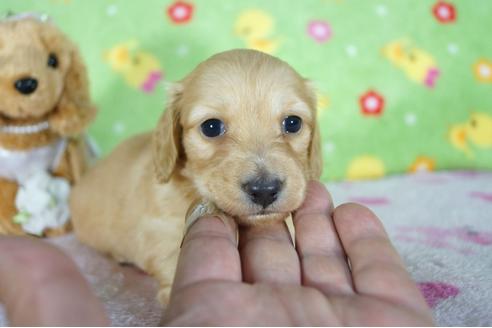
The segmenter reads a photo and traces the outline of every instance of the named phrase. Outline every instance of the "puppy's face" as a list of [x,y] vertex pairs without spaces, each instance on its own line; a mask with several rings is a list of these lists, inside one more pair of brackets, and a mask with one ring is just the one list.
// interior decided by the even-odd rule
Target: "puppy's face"
[[50,112],[58,101],[63,90],[63,81],[69,65],[69,56],[61,47],[53,27],[48,24],[29,19],[15,21],[0,22],[0,118],[14,119],[24,119],[39,118]]
[[[223,211],[235,217],[243,224],[255,224],[267,221],[283,219],[291,212],[300,206],[304,198],[307,179],[319,177],[321,166],[316,124],[314,95],[300,76],[284,62],[262,53],[248,50],[236,50],[217,55],[203,63],[176,88],[174,98],[164,117],[160,128],[173,127],[176,150],[176,168],[181,174],[193,182],[200,196],[211,201]],[[156,136],[162,140],[164,135],[159,131]],[[176,122],[169,126],[170,119]]]

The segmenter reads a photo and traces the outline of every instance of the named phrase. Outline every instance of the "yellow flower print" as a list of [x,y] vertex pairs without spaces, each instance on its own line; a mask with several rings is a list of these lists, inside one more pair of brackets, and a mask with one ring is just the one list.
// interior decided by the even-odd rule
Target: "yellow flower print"
[[432,158],[425,156],[418,156],[412,164],[409,169],[409,172],[414,173],[425,171],[429,172],[435,170],[435,160]]
[[479,82],[486,83],[492,83],[492,61],[485,59],[480,59],[473,65],[473,69],[475,77]]

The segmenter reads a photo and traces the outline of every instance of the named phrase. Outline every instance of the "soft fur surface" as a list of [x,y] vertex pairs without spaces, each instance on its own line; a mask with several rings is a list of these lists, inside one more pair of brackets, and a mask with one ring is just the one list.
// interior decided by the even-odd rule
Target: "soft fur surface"
[[[285,63],[271,56],[253,50],[234,50],[216,55],[202,63],[185,79],[171,87],[169,104],[153,134],[143,134],[124,142],[110,155],[95,166],[74,190],[71,199],[73,219],[76,234],[81,241],[122,261],[133,263],[157,278],[161,286],[160,300],[165,303],[169,294],[184,226],[185,215],[191,203],[197,200],[211,201],[218,209],[231,215],[244,224],[260,224],[267,221],[284,219],[303,202],[307,179],[319,178],[321,167],[318,131],[315,112],[315,97],[307,82]],[[281,179],[283,187],[275,201],[264,208],[253,202],[243,189],[244,183],[265,176]],[[201,123],[216,117],[224,122],[226,133],[215,138],[206,137],[200,129]],[[289,114],[303,118],[302,128],[297,133],[287,134],[282,131],[282,122]]]
[[[19,138],[15,138],[11,135],[0,135],[1,146],[14,150],[31,148],[49,142],[57,136],[75,136],[83,132],[95,115],[96,109],[90,102],[86,69],[75,45],[57,28],[49,22],[42,22],[34,18],[27,18],[18,20],[8,20],[0,23],[0,98],[0,125],[22,125],[31,124],[47,120],[50,124],[50,129],[41,136]],[[38,79],[38,87],[35,92],[29,95],[20,94],[14,87],[15,81],[24,77],[32,77]],[[58,67],[54,68],[48,66],[47,62],[50,54],[54,54],[58,60]]]
[[[491,224],[492,196],[492,173],[464,172],[444,172],[421,175],[394,177],[368,182],[338,183],[328,184],[336,205],[348,201],[363,202],[380,216],[392,240],[403,257],[412,276],[419,285],[432,309],[437,324],[443,326],[492,326],[492,228]],[[119,265],[77,241],[74,235],[51,239],[75,260],[99,297],[103,300],[113,324],[117,326],[151,326],[158,324],[162,310],[155,298],[158,288],[155,280],[133,268]],[[0,314],[0,325],[6,323]]]
[[[48,129],[35,133],[17,134],[0,131],[0,149],[16,152],[27,153],[33,149],[51,144],[62,138],[68,138],[68,144],[59,164],[51,173],[66,178],[72,183],[78,180],[87,167],[87,151],[85,141],[79,137],[97,113],[96,109],[90,102],[86,69],[74,44],[57,28],[49,22],[44,22],[32,17],[0,20],[0,127],[23,127],[44,122],[50,123]],[[17,210],[14,205],[17,188],[17,181],[10,181],[0,175],[0,234],[25,234],[19,225],[11,221]],[[36,79],[37,89],[32,94],[23,94],[14,87],[18,81],[27,78]],[[53,235],[65,232],[70,226],[60,229],[48,229],[45,235]],[[48,65],[50,56],[56,57],[56,68]]]

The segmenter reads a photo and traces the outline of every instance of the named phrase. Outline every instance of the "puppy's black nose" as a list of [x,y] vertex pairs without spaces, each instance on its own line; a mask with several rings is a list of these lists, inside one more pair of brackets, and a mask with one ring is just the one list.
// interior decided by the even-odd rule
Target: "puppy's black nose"
[[28,77],[29,78],[24,78],[20,79],[15,82],[15,87],[21,94],[28,95],[34,92],[36,89],[38,85],[38,81],[36,79]]
[[247,182],[242,185],[243,190],[248,194],[251,200],[255,203],[260,205],[264,208],[268,207],[271,204],[277,199],[278,195],[282,188],[283,184],[281,180],[275,179],[258,178]]

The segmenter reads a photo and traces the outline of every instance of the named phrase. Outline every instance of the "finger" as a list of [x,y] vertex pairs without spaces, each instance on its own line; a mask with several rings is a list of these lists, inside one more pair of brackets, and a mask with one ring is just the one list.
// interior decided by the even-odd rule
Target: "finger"
[[354,287],[357,293],[381,298],[389,301],[407,305],[413,307],[415,303],[419,309],[427,309],[426,304],[421,294],[405,268],[403,262],[391,243],[380,221],[369,209],[357,204],[345,204],[336,208],[334,212],[334,222],[344,248],[350,260]]
[[206,216],[197,220],[189,229],[184,239],[179,258],[173,288],[173,293],[180,289],[199,282],[210,280],[241,281],[241,265],[237,248],[237,229],[235,224],[231,218],[224,218],[222,220],[216,216]]
[[10,324],[14,326],[108,326],[109,322],[105,314],[103,306],[91,291],[87,283],[77,269],[74,263],[63,253],[53,246],[39,240],[28,238],[0,236],[0,300],[5,306]]
[[320,182],[311,181],[308,185],[306,198],[303,204],[296,212],[293,218],[296,234],[296,247],[301,263],[302,281],[303,285],[316,288],[326,294],[352,294],[352,288],[351,278],[345,254],[341,245],[331,217],[333,209],[332,200],[330,195],[324,186]]
[[299,260],[294,247],[286,222],[282,221],[264,225],[249,227],[242,227],[240,230],[239,247],[241,255],[244,281],[254,283],[268,283],[281,284],[285,283],[294,284],[300,284],[300,269]]

